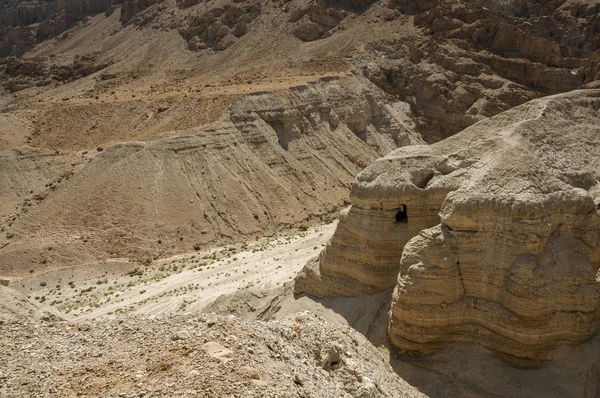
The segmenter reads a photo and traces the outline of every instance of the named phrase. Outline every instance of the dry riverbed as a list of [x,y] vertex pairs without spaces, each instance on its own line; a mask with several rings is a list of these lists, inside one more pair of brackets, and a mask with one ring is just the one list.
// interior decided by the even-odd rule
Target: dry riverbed
[[[148,265],[124,266],[122,272],[106,271],[90,275],[62,269],[59,276],[36,276],[34,289],[25,291],[31,299],[53,306],[71,318],[86,319],[125,313],[151,314],[196,312],[201,310],[212,301],[223,294],[230,294],[242,289],[272,289],[291,281],[308,260],[320,252],[335,229],[337,221],[329,224],[285,233],[275,237],[262,239],[252,242],[215,248],[208,251],[185,254],[155,261]],[[32,286],[32,281],[16,282],[15,286]]]

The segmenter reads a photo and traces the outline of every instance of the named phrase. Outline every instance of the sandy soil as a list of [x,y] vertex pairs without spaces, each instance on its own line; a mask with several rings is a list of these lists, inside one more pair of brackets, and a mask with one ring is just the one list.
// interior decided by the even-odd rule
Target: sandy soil
[[23,290],[33,299],[56,307],[72,318],[96,318],[126,312],[148,314],[198,312],[219,296],[247,289],[271,290],[291,281],[308,260],[319,253],[335,229],[337,222],[259,240],[236,246],[232,245],[201,252],[180,255],[156,261],[150,265],[136,266],[130,263],[113,263],[96,264],[96,272],[78,272],[80,267],[67,268],[20,280],[14,286]]

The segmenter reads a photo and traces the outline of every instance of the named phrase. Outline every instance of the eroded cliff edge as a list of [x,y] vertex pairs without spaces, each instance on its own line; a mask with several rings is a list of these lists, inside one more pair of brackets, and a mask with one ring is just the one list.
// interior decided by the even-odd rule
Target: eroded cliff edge
[[600,90],[586,90],[535,100],[477,124],[437,144],[401,148],[378,160],[358,175],[352,188],[351,207],[344,211],[337,231],[319,258],[309,263],[296,280],[296,291],[321,296],[352,296],[375,293],[394,286],[388,335],[393,345],[405,352],[432,353],[455,341],[478,342],[502,354],[521,360],[546,360],[551,350],[563,344],[581,342],[593,333],[598,324],[600,295],[597,274],[600,264],[600,122]]
[[234,102],[222,119],[211,125],[178,131],[170,137],[146,142],[126,142],[76,155],[67,156],[25,147],[0,153],[0,169],[7,171],[0,179],[0,231],[0,270],[10,275],[23,275],[33,268],[31,264],[41,264],[46,269],[102,258],[124,257],[141,261],[223,242],[234,242],[325,217],[345,205],[348,190],[354,175],[375,159],[400,146],[425,142],[414,130],[407,104],[400,102],[387,103],[385,94],[365,81],[352,77],[344,77],[279,93],[260,92],[245,96]]

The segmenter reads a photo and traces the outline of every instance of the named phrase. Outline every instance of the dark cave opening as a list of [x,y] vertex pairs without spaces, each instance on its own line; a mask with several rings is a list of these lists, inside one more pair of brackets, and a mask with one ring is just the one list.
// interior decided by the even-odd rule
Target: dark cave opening
[[395,220],[396,223],[402,223],[406,224],[408,221],[407,210],[406,205],[401,205],[398,212],[396,213]]

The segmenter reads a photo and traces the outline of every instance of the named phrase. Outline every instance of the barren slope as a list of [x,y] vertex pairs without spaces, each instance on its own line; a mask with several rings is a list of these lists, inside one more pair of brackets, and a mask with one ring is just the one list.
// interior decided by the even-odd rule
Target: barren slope
[[[2,202],[0,270],[14,274],[115,256],[146,260],[201,246],[237,241],[330,214],[344,204],[352,177],[374,159],[399,146],[439,140],[475,122],[539,96],[592,84],[597,76],[597,2],[560,1],[541,7],[535,2],[431,2],[415,4],[401,1],[313,2],[228,1],[170,1],[83,2],[71,1],[58,8],[53,2],[2,2],[0,74],[5,92],[1,93],[0,146],[9,165],[0,187]],[[27,145],[42,150],[15,149]]]
[[[349,328],[328,324],[323,319],[307,313],[298,314],[276,322],[245,321],[234,317],[200,316],[154,317],[125,316],[119,319],[76,323],[61,322],[54,318],[39,320],[27,317],[14,317],[6,324],[4,305],[0,309],[0,339],[3,349],[0,355],[2,361],[0,393],[3,397],[19,397],[33,395],[41,397],[74,397],[84,395],[91,397],[177,396],[192,397],[234,396],[239,397],[296,397],[300,396],[325,397],[423,397],[420,393],[395,374],[383,356],[361,335]],[[0,296],[4,298],[14,293],[0,285]]]
[[[356,173],[377,157],[400,145],[423,142],[407,116],[408,110],[404,103],[388,104],[380,94],[364,89],[360,80],[353,78],[339,78],[310,87],[302,86],[285,95],[262,93],[245,97],[230,106],[227,117],[210,127],[180,131],[177,136],[149,142],[130,142],[79,153],[67,178],[62,178],[51,186],[37,186],[27,197],[33,206],[19,207],[6,218],[0,263],[4,273],[22,274],[34,269],[53,267],[96,259],[122,257],[143,261],[168,254],[223,242],[229,242],[292,226],[329,215],[345,202],[349,183]],[[10,158],[11,166],[24,173],[32,160],[21,149]],[[36,168],[41,168],[43,158],[39,157]],[[8,187],[6,195],[17,189]],[[43,182],[47,175],[37,177]]]
[[[82,396],[383,397],[422,396],[398,375],[433,396],[598,396],[600,358],[597,335],[577,346],[556,346],[580,342],[592,334],[598,321],[598,168],[598,92],[591,91],[524,103],[535,98],[600,85],[600,1],[452,0],[209,0],[0,0],[0,347],[0,396]],[[315,231],[309,225],[330,220],[347,201],[353,176],[372,163],[355,181],[351,208],[343,213],[338,230],[320,259],[311,261],[295,289],[324,296],[378,293],[371,296],[315,300],[304,295],[294,297],[288,282],[303,263],[320,249],[334,225]],[[520,359],[555,360],[544,367],[525,371],[508,365],[471,341]],[[101,318],[67,323],[40,303],[50,304],[73,317]],[[245,316],[167,316],[163,313],[197,311]],[[397,351],[426,354],[450,347],[425,359],[395,355]],[[2,285],[7,284],[29,295],[25,297]]]

